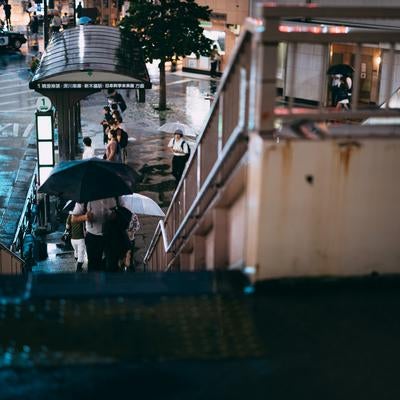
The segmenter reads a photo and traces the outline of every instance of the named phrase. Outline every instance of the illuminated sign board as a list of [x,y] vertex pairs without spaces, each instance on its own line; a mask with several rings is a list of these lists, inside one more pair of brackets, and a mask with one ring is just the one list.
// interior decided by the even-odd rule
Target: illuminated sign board
[[54,149],[53,120],[53,115],[52,111],[45,112],[41,112],[37,111],[36,114],[36,121],[37,143],[38,164],[39,180],[39,184],[42,184],[47,178],[51,172],[55,164]]
[[138,82],[126,83],[112,82],[114,83],[94,82],[41,82],[34,84],[35,88],[40,89],[64,89],[68,90],[81,89],[107,89],[111,88],[116,89],[140,89],[151,88],[151,83]]

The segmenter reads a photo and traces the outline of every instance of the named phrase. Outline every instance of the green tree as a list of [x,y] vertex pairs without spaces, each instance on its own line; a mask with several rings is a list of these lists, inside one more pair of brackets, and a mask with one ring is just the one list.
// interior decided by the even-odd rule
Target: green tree
[[159,110],[166,110],[166,91],[165,62],[194,53],[197,57],[210,54],[212,42],[203,35],[203,29],[200,25],[200,20],[209,21],[211,12],[208,6],[200,6],[193,0],[131,0],[129,13],[121,22],[122,32],[135,32],[143,52],[146,62],[151,62],[159,59],[160,83]]

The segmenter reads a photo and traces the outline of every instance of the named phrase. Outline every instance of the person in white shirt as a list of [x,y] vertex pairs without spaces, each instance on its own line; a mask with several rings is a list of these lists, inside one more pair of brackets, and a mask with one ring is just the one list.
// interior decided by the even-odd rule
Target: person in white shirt
[[172,174],[175,178],[178,183],[185,168],[186,163],[190,156],[190,149],[188,144],[183,138],[183,132],[179,129],[175,131],[174,136],[168,143],[168,147],[171,148],[173,154],[172,165]]
[[81,222],[85,222],[85,231],[86,229],[85,241],[88,260],[88,270],[89,272],[103,269],[102,259],[106,244],[103,234],[103,224],[111,218],[112,214],[112,208],[117,205],[115,197],[106,199],[91,201],[86,204],[84,203],[76,203],[72,212],[71,223]]
[[58,13],[59,12],[55,12],[53,18],[51,22],[51,28],[53,33],[55,33],[59,32],[62,25],[62,21]]
[[64,13],[64,14],[61,19],[62,23],[62,26],[65,31],[68,27],[69,23],[70,22],[69,17],[67,13]]
[[95,152],[93,147],[91,146],[92,142],[92,141],[90,137],[84,137],[83,139],[84,147],[84,151],[82,157],[83,160],[95,157]]

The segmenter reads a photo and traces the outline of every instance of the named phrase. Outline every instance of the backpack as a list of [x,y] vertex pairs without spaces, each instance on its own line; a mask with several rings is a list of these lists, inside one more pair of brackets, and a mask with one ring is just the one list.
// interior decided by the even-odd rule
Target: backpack
[[127,132],[122,129],[121,130],[121,134],[119,144],[122,149],[126,147],[128,143],[128,136]]

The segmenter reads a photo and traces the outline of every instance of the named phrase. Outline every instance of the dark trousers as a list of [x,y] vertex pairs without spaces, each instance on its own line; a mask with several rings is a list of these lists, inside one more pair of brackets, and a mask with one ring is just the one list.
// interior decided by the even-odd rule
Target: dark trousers
[[218,61],[211,61],[211,68],[210,70],[211,76],[216,76],[217,69],[218,65]]
[[178,183],[180,179],[184,170],[186,163],[187,160],[185,156],[173,156],[172,163],[172,174],[175,178]]
[[103,253],[105,242],[104,237],[100,235],[94,235],[88,232],[86,232],[85,242],[88,259],[88,271],[90,272],[95,271],[99,271],[103,269],[102,262]]

